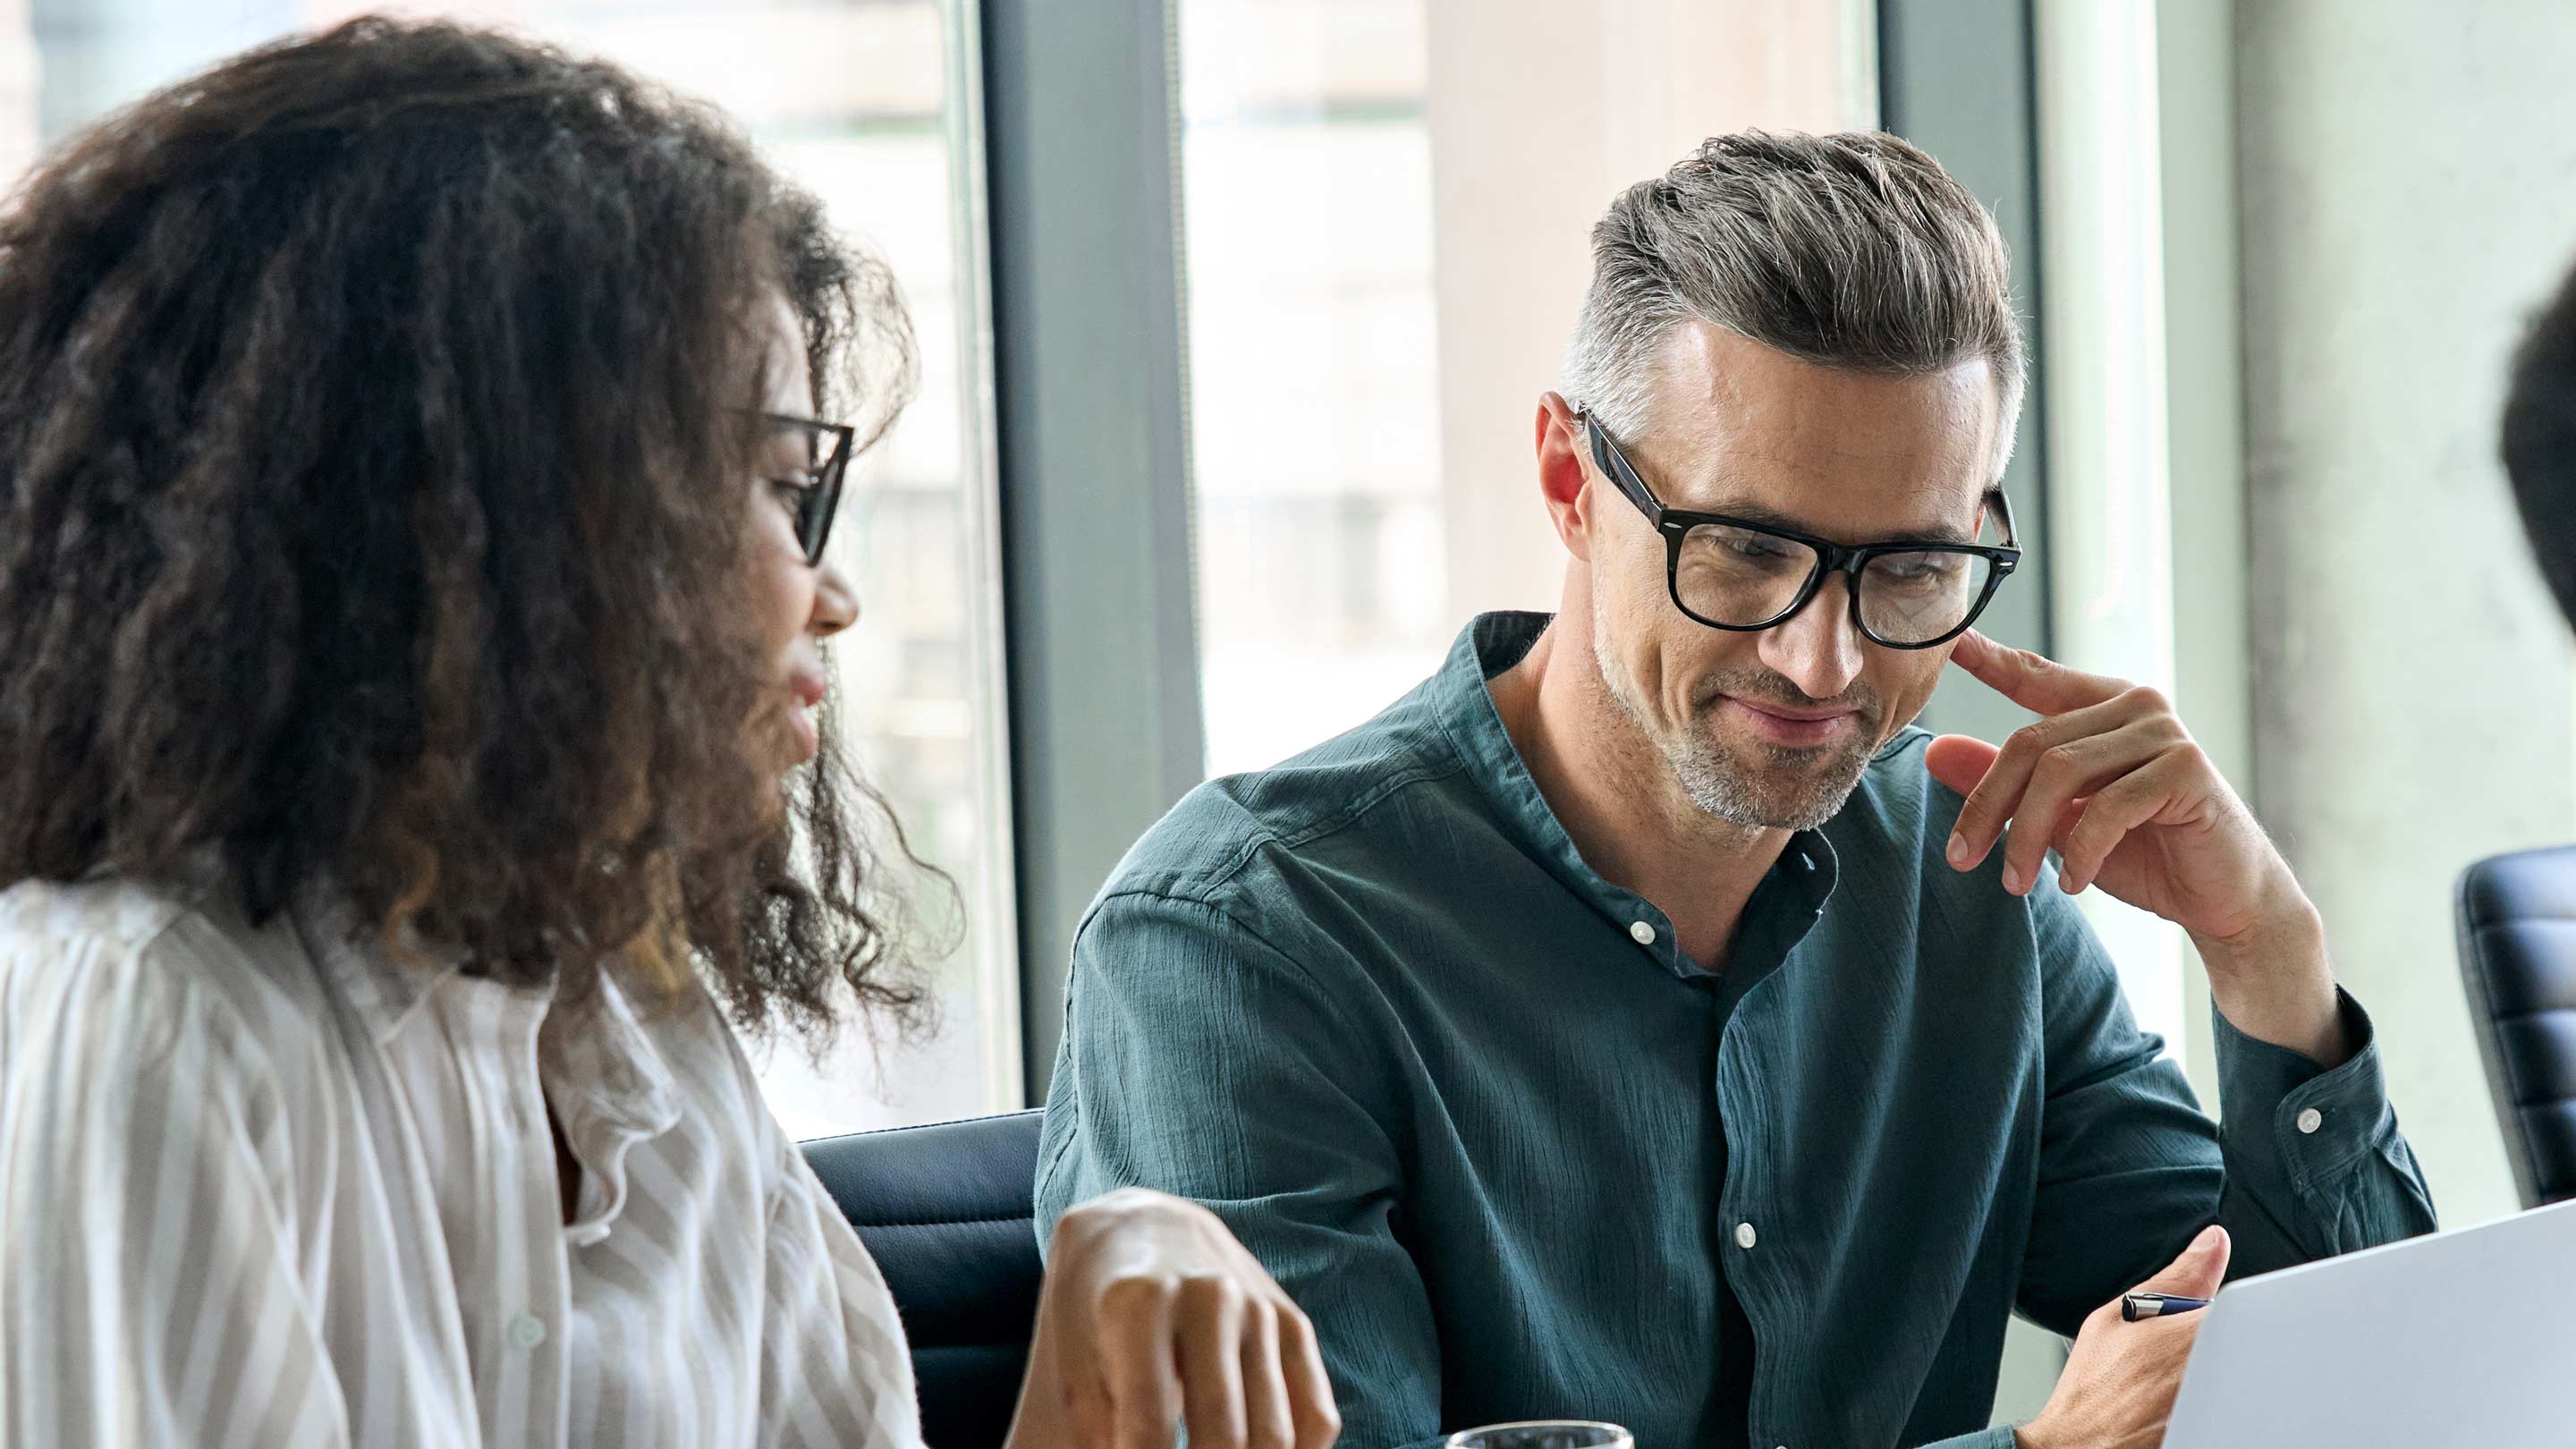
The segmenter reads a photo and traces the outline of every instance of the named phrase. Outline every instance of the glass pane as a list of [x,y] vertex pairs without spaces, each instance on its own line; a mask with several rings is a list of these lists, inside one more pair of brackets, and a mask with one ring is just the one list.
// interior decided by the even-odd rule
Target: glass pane
[[1185,232],[1204,703],[1211,774],[1267,765],[1364,718],[1436,664],[1447,639],[1433,279],[1430,136],[1423,112],[1424,38],[1420,0],[1370,0],[1312,5],[1186,0],[1180,6]]
[[984,395],[985,358],[962,343],[961,310],[976,306],[973,277],[962,274],[949,87],[954,14],[939,0],[483,0],[390,6],[337,0],[271,0],[210,6],[198,0],[39,0],[25,8],[0,2],[1,77],[35,77],[34,92],[0,83],[0,160],[19,159],[111,107],[241,48],[372,10],[498,24],[613,60],[727,109],[788,170],[823,197],[837,223],[887,256],[903,284],[924,353],[921,395],[887,439],[853,467],[829,550],[860,588],[862,622],[833,645],[852,751],[864,775],[888,794],[920,854],[958,877],[968,918],[964,948],[937,967],[941,1030],[928,1044],[876,1052],[855,1032],[847,1049],[817,1068],[790,1044],[765,1055],[762,1081],[783,1123],[799,1137],[1017,1108],[1021,1095],[1000,736],[998,641],[983,423],[969,402]]
[[1874,124],[1873,6],[1841,0],[1606,0],[1573,9],[1545,0],[1177,0],[1196,537],[1208,767],[1213,774],[1265,766],[1366,719],[1435,668],[1467,618],[1488,608],[1554,608],[1566,559],[1539,500],[1530,445],[1538,397],[1551,388],[1589,272],[1588,231],[1616,189],[1659,173],[1707,136],[1754,125],[1812,130]]

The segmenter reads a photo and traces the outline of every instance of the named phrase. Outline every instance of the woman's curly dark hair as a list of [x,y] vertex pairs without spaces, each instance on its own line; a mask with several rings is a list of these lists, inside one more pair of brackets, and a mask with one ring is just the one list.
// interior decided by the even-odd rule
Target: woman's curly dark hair
[[693,967],[743,1023],[827,1035],[842,988],[903,1021],[920,996],[867,832],[844,821],[864,798],[831,751],[782,788],[751,759],[745,727],[765,686],[751,628],[745,546],[769,297],[785,295],[802,321],[818,399],[862,402],[880,433],[910,390],[911,332],[884,267],[834,242],[813,199],[779,179],[722,119],[610,67],[490,32],[369,20],[246,54],[135,105],[72,141],[25,180],[0,222],[0,888],[22,879],[215,874],[256,922],[319,881],[396,946],[460,949],[477,972],[586,997],[604,971],[663,1005],[682,995]]

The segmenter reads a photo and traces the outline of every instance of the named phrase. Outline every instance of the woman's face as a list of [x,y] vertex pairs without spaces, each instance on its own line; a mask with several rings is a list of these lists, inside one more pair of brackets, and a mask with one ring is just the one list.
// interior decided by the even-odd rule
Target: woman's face
[[[795,530],[795,492],[811,464],[804,430],[776,429],[763,433],[762,452],[744,494],[745,506],[753,511],[746,552],[754,575],[752,592],[770,683],[750,725],[756,744],[781,774],[814,756],[820,743],[815,710],[827,689],[819,641],[850,626],[858,616],[855,596],[846,578],[831,563],[810,567]],[[764,411],[803,418],[813,412],[810,372],[798,316],[783,298],[774,298],[768,311],[773,334]]]

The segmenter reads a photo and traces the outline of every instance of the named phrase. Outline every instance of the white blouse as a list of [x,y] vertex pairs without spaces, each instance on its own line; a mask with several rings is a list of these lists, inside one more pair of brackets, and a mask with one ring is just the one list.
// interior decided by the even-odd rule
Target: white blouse
[[[677,1015],[642,1018],[614,988],[571,1029],[549,1015],[550,995],[349,947],[330,909],[306,903],[255,929],[207,892],[109,878],[71,886],[24,882],[0,894],[0,1444],[514,1449],[518,1446],[797,1446],[916,1449],[920,1434],[909,1360],[892,1300],[863,1245],[766,1108],[738,1044],[710,998]],[[551,1097],[582,1175],[572,1223],[566,1226],[546,1105]]]

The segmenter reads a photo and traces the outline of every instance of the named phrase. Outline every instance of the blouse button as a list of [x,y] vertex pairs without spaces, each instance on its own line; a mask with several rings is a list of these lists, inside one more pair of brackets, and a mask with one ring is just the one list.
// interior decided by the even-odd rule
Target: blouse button
[[542,1345],[547,1338],[547,1330],[543,1322],[537,1318],[523,1314],[512,1319],[506,1329],[507,1341],[511,1347],[522,1350],[532,1350]]
[[2311,1107],[2301,1111],[2296,1118],[2296,1127],[2301,1134],[2315,1134],[2322,1126],[2322,1114],[2318,1109]]
[[1749,1222],[1740,1222],[1735,1229],[1734,1236],[1739,1247],[1748,1251],[1756,1247],[1757,1235],[1754,1225]]
[[1642,945],[1653,945],[1657,936],[1656,928],[1647,921],[1639,920],[1632,924],[1629,932],[1633,940]]

